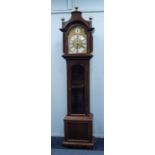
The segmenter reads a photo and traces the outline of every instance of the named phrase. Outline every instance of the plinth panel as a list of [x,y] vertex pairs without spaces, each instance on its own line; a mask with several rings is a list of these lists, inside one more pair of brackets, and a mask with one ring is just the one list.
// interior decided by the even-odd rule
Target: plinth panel
[[89,124],[88,123],[76,122],[67,122],[66,127],[67,125],[68,140],[89,140],[89,134],[88,136],[89,127],[88,129]]

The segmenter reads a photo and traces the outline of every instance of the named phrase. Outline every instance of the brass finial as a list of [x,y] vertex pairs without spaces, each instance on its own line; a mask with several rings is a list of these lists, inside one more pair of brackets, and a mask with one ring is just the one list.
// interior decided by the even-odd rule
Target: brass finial
[[90,22],[93,18],[91,17],[89,17]]
[[78,11],[78,7],[76,5],[75,10]]
[[62,16],[61,21],[64,22],[65,18],[63,17]]

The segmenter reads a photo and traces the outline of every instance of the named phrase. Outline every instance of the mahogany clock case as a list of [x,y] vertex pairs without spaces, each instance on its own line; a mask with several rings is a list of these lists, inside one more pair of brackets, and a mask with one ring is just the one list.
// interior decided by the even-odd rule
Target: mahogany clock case
[[[90,113],[90,92],[89,94],[90,88],[90,81],[89,77],[90,71],[90,59],[92,58],[93,42],[92,31],[93,33],[94,28],[92,28],[92,23],[91,19],[88,21],[83,19],[82,15],[81,17],[82,12],[78,11],[76,7],[76,11],[71,12],[71,18],[67,21],[62,20],[62,28],[60,29],[63,33],[63,56],[66,60],[67,72],[67,114],[64,119],[64,136],[65,134],[63,145],[69,147],[92,148],[94,147],[93,130],[93,114]],[[86,34],[86,47],[83,53],[79,53],[83,50],[79,50],[80,46],[78,38],[75,37],[75,46],[76,50],[70,50],[76,53],[70,53],[69,45],[68,40],[68,34],[69,36],[71,30],[76,26],[81,27],[83,28]]]

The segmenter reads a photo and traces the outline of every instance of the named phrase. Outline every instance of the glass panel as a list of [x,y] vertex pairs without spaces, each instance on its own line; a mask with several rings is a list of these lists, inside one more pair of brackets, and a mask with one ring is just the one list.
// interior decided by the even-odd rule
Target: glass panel
[[85,112],[84,103],[84,88],[80,89],[81,88],[77,89],[79,88],[75,89],[72,89],[72,114],[83,114]]
[[85,91],[84,74],[84,66],[82,65],[74,65],[73,67],[72,65],[71,72],[71,98],[72,110],[72,114],[84,114],[85,112]]

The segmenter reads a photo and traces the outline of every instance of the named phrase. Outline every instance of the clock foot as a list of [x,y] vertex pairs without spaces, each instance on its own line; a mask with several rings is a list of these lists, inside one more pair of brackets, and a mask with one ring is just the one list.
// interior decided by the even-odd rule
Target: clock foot
[[92,142],[76,141],[65,141],[63,142],[63,146],[73,148],[82,148],[89,149],[93,149],[94,147],[95,142],[93,138]]

